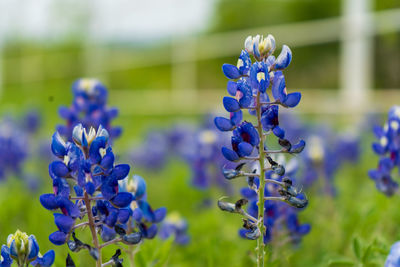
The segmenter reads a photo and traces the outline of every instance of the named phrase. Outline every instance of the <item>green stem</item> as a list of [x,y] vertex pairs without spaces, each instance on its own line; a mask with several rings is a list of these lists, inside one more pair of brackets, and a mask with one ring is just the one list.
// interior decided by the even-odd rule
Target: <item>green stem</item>
[[96,262],[96,267],[101,267],[102,265],[101,247],[100,247],[96,231],[96,227],[93,216],[92,212],[91,203],[88,195],[87,192],[85,192],[84,197],[84,199],[88,216],[88,219],[89,227],[91,231],[93,242],[93,243],[99,254],[98,259]]
[[261,234],[258,240],[257,245],[257,267],[264,267],[264,248],[265,250],[264,237],[265,230],[264,223],[264,197],[265,177],[264,162],[265,158],[264,145],[264,138],[263,131],[261,123],[261,113],[260,94],[258,91],[256,101],[256,107],[257,119],[258,123],[257,128],[260,140],[259,147],[259,155],[258,159],[260,167],[260,174],[258,193],[258,227],[260,230]]

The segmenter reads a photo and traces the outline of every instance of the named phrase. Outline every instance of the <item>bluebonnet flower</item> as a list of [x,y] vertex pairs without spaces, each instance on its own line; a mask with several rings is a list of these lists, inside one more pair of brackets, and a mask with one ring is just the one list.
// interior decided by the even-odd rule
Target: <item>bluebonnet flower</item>
[[25,233],[18,230],[14,234],[10,234],[7,239],[7,246],[3,245],[1,251],[2,260],[0,266],[11,266],[14,259],[19,266],[27,266],[30,264],[34,266],[43,267],[49,267],[54,263],[55,255],[54,251],[50,250],[42,256],[39,252],[39,245],[34,235],[29,236]]
[[[283,211],[290,206],[297,208],[305,208],[308,202],[304,195],[292,185],[293,181],[285,176],[285,167],[277,162],[270,156],[276,154],[297,154],[303,151],[306,141],[300,140],[294,144],[285,138],[285,131],[279,126],[279,107],[292,108],[299,104],[301,97],[301,93],[287,93],[286,84],[282,70],[288,67],[292,58],[291,50],[285,45],[277,59],[272,55],[275,49],[275,40],[271,34],[265,38],[259,35],[253,37],[249,36],[245,41],[245,48],[239,57],[237,67],[225,63],[222,68],[224,74],[230,80],[227,87],[228,93],[234,97],[223,97],[223,105],[225,110],[231,113],[230,118],[216,117],[214,121],[217,128],[222,131],[234,131],[231,140],[231,147],[222,146],[222,153],[226,159],[232,162],[241,162],[234,168],[223,168],[223,173],[228,180],[243,176],[248,176],[248,187],[241,191],[244,198],[232,203],[226,202],[220,199],[218,203],[219,208],[228,212],[240,214],[245,217],[243,227],[239,234],[249,239],[258,240],[257,255],[258,266],[264,266],[264,244],[270,240],[276,219],[283,215]],[[286,219],[289,232],[297,238],[309,231],[309,227],[299,225],[296,217],[290,213]],[[265,143],[266,136],[271,132],[278,138],[279,150],[270,150]],[[256,117],[258,122],[254,125],[247,121],[242,121],[243,115],[239,113],[243,109],[248,110],[249,114]],[[244,166],[250,162],[257,162],[254,172],[246,173]],[[274,101],[270,100],[268,89],[270,87]],[[249,206],[248,211],[243,210],[245,205]],[[232,121],[233,113],[238,114]],[[251,56],[255,59],[254,63],[251,62]],[[269,178],[273,174],[278,176]],[[282,201],[276,204],[275,201]]]
[[40,117],[38,113],[34,111],[28,111],[23,118],[16,120],[10,117],[4,117],[0,123],[0,180],[13,175],[26,181],[27,184],[30,189],[35,189],[35,186],[30,186],[36,184],[38,180],[33,178],[36,176],[32,173],[28,173],[24,172],[24,165],[32,158],[31,155],[35,152],[32,144],[40,124]]
[[385,127],[374,126],[374,135],[378,138],[378,142],[374,142],[372,145],[373,151],[380,156],[379,164],[377,169],[371,170],[369,172],[369,177],[375,181],[377,189],[388,196],[393,195],[397,191],[398,183],[392,180],[391,173],[393,169],[400,166],[400,106],[393,106],[388,113],[388,119],[384,126]]
[[188,225],[187,221],[183,218],[178,214],[178,213],[174,212],[168,215],[162,224],[160,230],[160,238],[164,239],[168,239],[170,236],[174,236],[174,242],[180,245],[185,245],[189,243],[190,242],[190,238],[188,234],[187,233]]
[[107,98],[108,94],[107,89],[101,82],[95,79],[89,79],[85,78],[75,81],[72,86],[73,100],[71,107],[60,107],[59,114],[62,118],[66,120],[66,125],[58,125],[57,130],[61,135],[67,138],[71,142],[72,131],[77,124],[82,124],[84,128],[89,129],[92,127],[96,129],[101,125],[107,130],[110,136],[111,140],[120,136],[122,131],[120,127],[112,127],[111,122],[118,114],[118,110],[115,108],[109,108],[107,105]]
[[[154,223],[158,223],[164,218],[166,211],[163,207],[153,212],[149,205],[144,199],[144,179],[138,179],[132,186],[134,193],[119,187],[127,178],[131,167],[126,164],[115,164],[115,158],[112,148],[109,143],[109,132],[100,125],[97,131],[92,128],[88,131],[80,123],[72,131],[72,142],[66,142],[57,131],[53,136],[51,147],[52,152],[58,159],[49,164],[49,173],[53,183],[53,193],[40,195],[40,202],[46,209],[55,211],[54,220],[58,230],[49,235],[49,240],[56,245],[62,245],[67,243],[71,251],[76,252],[86,248],[99,265],[102,261],[101,250],[106,245],[119,242],[131,245],[137,244],[144,238],[152,238],[156,234],[157,229]],[[82,243],[76,236],[75,230],[88,225],[92,234],[93,245]],[[131,205],[138,205],[144,220],[137,218],[138,208],[133,209]],[[100,244],[97,232],[101,238],[108,244]],[[88,220],[84,222],[86,216]]]
[[393,244],[390,250],[390,252],[385,262],[385,267],[399,267],[400,265],[400,242],[397,242]]
[[10,251],[8,247],[6,245],[2,245],[1,250],[1,256],[0,263],[0,267],[10,267],[13,261],[10,255]]

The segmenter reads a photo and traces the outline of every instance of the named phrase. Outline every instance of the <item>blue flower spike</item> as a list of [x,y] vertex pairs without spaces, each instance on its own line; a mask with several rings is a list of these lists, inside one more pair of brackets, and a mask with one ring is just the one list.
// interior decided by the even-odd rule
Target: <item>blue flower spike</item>
[[[293,244],[298,243],[311,229],[309,224],[300,224],[297,213],[308,205],[308,199],[293,183],[295,170],[286,165],[284,155],[301,153],[305,147],[305,141],[301,140],[293,144],[285,138],[287,133],[279,123],[279,106],[286,108],[293,108],[299,104],[302,95],[298,92],[287,93],[286,85],[282,70],[288,67],[292,58],[292,51],[284,44],[278,58],[273,57],[276,46],[274,37],[268,34],[266,38],[260,35],[247,37],[236,68],[224,63],[223,67],[225,76],[238,81],[228,81],[227,90],[232,97],[223,97],[223,107],[231,114],[230,119],[223,117],[216,117],[214,121],[216,128],[224,132],[232,132],[231,141],[231,146],[223,146],[221,151],[226,160],[238,163],[236,168],[221,165],[224,178],[229,180],[247,177],[247,186],[241,190],[243,198],[233,203],[218,200],[218,206],[221,210],[243,216],[243,228],[239,230],[239,234],[244,238],[257,241],[257,262],[264,262],[264,247],[276,234],[272,234],[285,228],[290,240]],[[266,145],[266,137],[277,137],[281,150],[269,150]],[[257,117],[255,125],[248,121],[243,121],[243,114],[237,112],[247,110],[250,115]],[[247,170],[248,166],[257,166],[253,169]],[[270,91],[275,101],[271,102]],[[277,160],[279,153],[283,159]],[[250,62],[252,56],[255,62]]]
[[373,143],[372,146],[373,151],[380,157],[377,168],[369,170],[369,176],[375,183],[378,190],[388,196],[394,195],[398,190],[398,182],[394,180],[392,174],[396,168],[399,170],[400,162],[400,146],[398,145],[400,140],[400,106],[393,106],[388,113],[387,120],[384,125],[384,127],[375,126],[373,130],[375,135],[378,139],[378,141]]
[[[109,133],[108,120],[99,118],[101,122],[107,123],[105,127],[101,124],[91,121],[89,129],[86,123],[77,121],[75,128],[65,132],[71,134],[64,139],[57,131],[52,137],[52,152],[58,159],[49,164],[49,174],[52,179],[53,193],[42,194],[39,199],[43,207],[54,212],[54,221],[56,228],[49,236],[50,242],[58,246],[66,244],[71,251],[76,253],[82,250],[87,250],[98,266],[102,266],[101,248],[121,242],[130,245],[138,245],[146,239],[154,238],[157,233],[158,226],[165,218],[167,211],[163,207],[153,211],[146,199],[146,184],[143,178],[136,176],[129,178],[130,168],[129,164],[117,164],[111,145],[112,138],[116,136]],[[75,97],[73,106],[74,110],[78,109],[84,112],[95,112],[99,117],[104,110],[110,118],[116,116],[115,110],[105,110],[107,92],[104,86],[97,81],[89,80],[79,80],[73,87]],[[39,250],[36,240],[33,236],[28,237],[18,232],[10,238],[10,254],[15,260],[23,258],[29,260],[33,266],[50,266],[54,260],[54,252],[51,251],[43,255],[38,254]],[[86,244],[80,241],[76,235],[75,230],[87,226],[92,234],[92,244]],[[63,114],[68,113],[63,108]],[[95,129],[92,125],[99,125]],[[108,243],[101,244],[101,240]]]

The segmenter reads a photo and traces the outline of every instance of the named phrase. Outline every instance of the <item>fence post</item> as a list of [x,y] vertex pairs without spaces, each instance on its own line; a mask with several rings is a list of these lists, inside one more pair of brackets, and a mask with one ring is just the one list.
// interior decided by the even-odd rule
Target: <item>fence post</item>
[[372,24],[370,13],[371,9],[371,0],[342,0],[342,10],[343,14],[341,39],[340,68],[340,96],[341,102],[347,112],[354,114],[360,114],[366,111],[368,107],[369,100],[372,83],[372,74],[373,48],[372,35],[370,32]]

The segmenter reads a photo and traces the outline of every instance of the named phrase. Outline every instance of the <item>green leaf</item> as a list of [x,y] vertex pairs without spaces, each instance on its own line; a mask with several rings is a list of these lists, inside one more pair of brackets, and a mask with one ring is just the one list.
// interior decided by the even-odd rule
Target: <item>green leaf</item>
[[362,256],[362,250],[360,242],[358,238],[357,237],[353,239],[353,249],[354,253],[357,258],[357,259],[361,260]]
[[337,259],[339,260],[332,260],[328,262],[328,266],[331,267],[341,267],[354,266],[355,264],[354,262],[350,260],[342,259],[343,260]]

